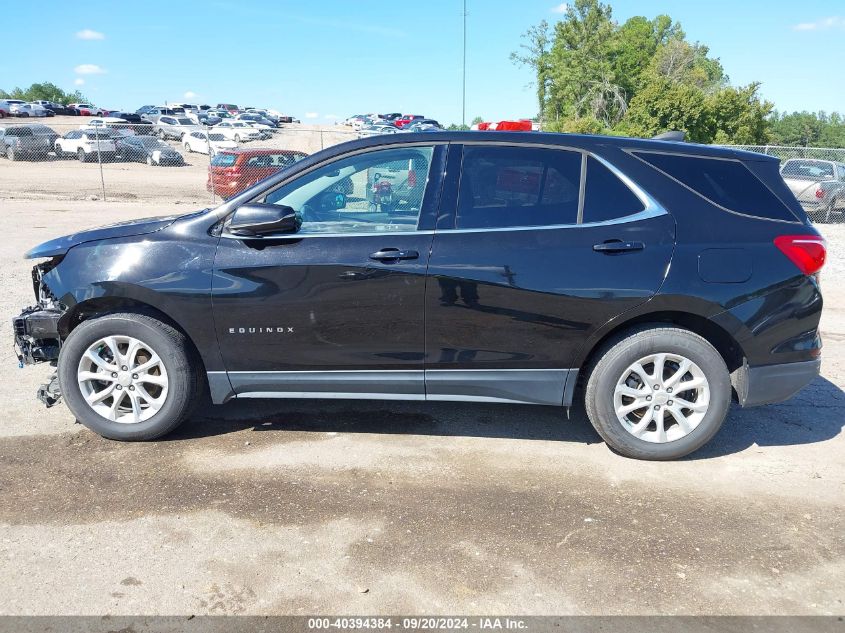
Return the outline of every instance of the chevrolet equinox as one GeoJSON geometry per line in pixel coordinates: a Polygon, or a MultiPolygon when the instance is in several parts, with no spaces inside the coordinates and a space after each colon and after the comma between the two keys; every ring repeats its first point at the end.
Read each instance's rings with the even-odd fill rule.
{"type": "Polygon", "coordinates": [[[745,407],[787,400],[819,374],[821,298],[818,275],[826,254],[825,244],[780,176],[777,159],[758,154],[678,142],[538,133],[443,132],[364,139],[335,146],[294,163],[215,208],[180,216],[131,221],[61,237],[32,248],[25,257],[42,260],[32,269],[36,303],[13,320],[20,364],[50,362],[57,370],[38,394],[48,405],[63,397],[76,419],[105,438],[147,441],[169,432],[187,417],[205,390],[216,404],[235,398],[341,398],[519,403],[569,407],[582,400],[592,425],[612,449],[629,457],[661,460],[678,458],[700,448],[718,432],[733,399],[745,407]]]}

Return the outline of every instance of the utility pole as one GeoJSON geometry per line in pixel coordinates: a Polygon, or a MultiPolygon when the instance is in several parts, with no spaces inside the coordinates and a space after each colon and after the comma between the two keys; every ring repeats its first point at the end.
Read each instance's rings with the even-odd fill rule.
{"type": "Polygon", "coordinates": [[[462,83],[462,126],[466,128],[466,38],[467,34],[466,30],[467,24],[467,19],[466,0],[463,0],[463,60],[462,83]]]}

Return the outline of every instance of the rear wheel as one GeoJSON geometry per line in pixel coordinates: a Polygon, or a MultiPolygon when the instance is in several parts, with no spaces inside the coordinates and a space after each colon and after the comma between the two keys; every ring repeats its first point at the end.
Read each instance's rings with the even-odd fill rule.
{"type": "Polygon", "coordinates": [[[151,155],[147,155],[146,160],[147,165],[152,166],[155,164],[151,155]]]}
{"type": "Polygon", "coordinates": [[[83,149],[79,148],[77,151],[77,157],[80,163],[81,162],[87,162],[87,156],[83,149]]]}
{"type": "Polygon", "coordinates": [[[239,134],[235,134],[234,136],[234,140],[236,143],[240,143],[241,142],[241,138],[239,134]]]}
{"type": "Polygon", "coordinates": [[[10,147],[7,147],[6,154],[7,158],[11,161],[15,161],[17,158],[14,148],[10,147]]]}
{"type": "Polygon", "coordinates": [[[56,157],[60,159],[63,158],[63,153],[61,148],[60,145],[56,144],[54,148],[54,150],[56,157]]]}
{"type": "Polygon", "coordinates": [[[639,459],[664,460],[680,458],[700,448],[717,433],[727,414],[731,396],[731,385],[727,366],[718,351],[705,339],[687,330],[677,328],[651,327],[637,330],[604,348],[590,369],[585,395],[585,406],[590,421],[609,446],[623,455],[639,459]]]}
{"type": "Polygon", "coordinates": [[[188,153],[192,153],[192,151],[191,147],[189,143],[186,143],[184,146],[185,151],[188,153]]]}
{"type": "Polygon", "coordinates": [[[80,422],[95,432],[107,438],[126,441],[154,439],[171,431],[188,416],[197,402],[201,391],[200,373],[188,342],[184,335],[169,325],[146,315],[127,313],[105,315],[82,323],[70,334],[62,348],[58,364],[58,373],[62,393],[71,411],[80,422]]]}

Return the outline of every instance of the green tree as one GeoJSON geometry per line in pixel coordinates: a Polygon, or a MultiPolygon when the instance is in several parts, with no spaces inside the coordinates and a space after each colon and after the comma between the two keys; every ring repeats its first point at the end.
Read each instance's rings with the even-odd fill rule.
{"type": "Polygon", "coordinates": [[[0,89],[0,98],[7,99],[18,99],[26,101],[45,100],[63,104],[74,102],[84,103],[89,101],[80,91],[66,92],[51,82],[44,82],[42,83],[34,83],[25,89],[16,86],[10,93],[0,89]]]}
{"type": "Polygon", "coordinates": [[[521,36],[524,41],[520,46],[521,51],[511,52],[510,59],[513,63],[531,68],[535,76],[534,83],[537,92],[538,108],[538,113],[541,117],[545,108],[548,90],[551,83],[551,71],[550,48],[552,40],[548,22],[543,19],[539,24],[531,27],[521,36]]]}
{"type": "Polygon", "coordinates": [[[641,16],[635,16],[626,21],[616,32],[613,44],[612,62],[615,78],[628,99],[632,99],[644,84],[643,73],[648,68],[658,49],[671,40],[682,39],[686,36],[679,25],[666,15],[661,15],[651,20],[641,16]]]}
{"type": "Polygon", "coordinates": [[[752,145],[769,143],[768,123],[767,118],[772,111],[774,105],[767,101],[761,101],[758,95],[759,83],[753,83],[743,87],[726,87],[708,97],[707,103],[715,130],[714,142],[721,144],[747,144],[752,145]]]}
{"type": "Polygon", "coordinates": [[[616,28],[612,20],[611,8],[597,0],[575,0],[568,6],[565,18],[554,26],[554,40],[549,58],[551,63],[546,120],[560,123],[560,119],[593,117],[598,120],[605,119],[615,122],[625,113],[617,108],[624,99],[624,95],[616,83],[611,62],[612,39],[616,28]]]}
{"type": "Polygon", "coordinates": [[[623,133],[641,137],[651,137],[659,133],[670,130],[686,131],[688,140],[695,142],[708,143],[712,141],[715,133],[712,119],[705,95],[701,89],[689,84],[674,82],[667,77],[655,76],[649,82],[632,100],[625,119],[619,129],[623,133]]]}

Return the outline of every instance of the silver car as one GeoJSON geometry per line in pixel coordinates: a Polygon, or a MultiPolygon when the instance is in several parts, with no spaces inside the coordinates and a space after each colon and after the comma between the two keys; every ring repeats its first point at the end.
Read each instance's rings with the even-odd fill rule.
{"type": "Polygon", "coordinates": [[[782,177],[811,219],[816,222],[829,222],[834,213],[845,212],[845,163],[826,160],[796,158],[787,160],[780,169],[782,177]]]}
{"type": "Polygon", "coordinates": [[[194,131],[201,131],[203,128],[189,118],[182,116],[160,116],[153,126],[153,131],[162,141],[170,138],[181,141],[184,135],[194,131]]]}

